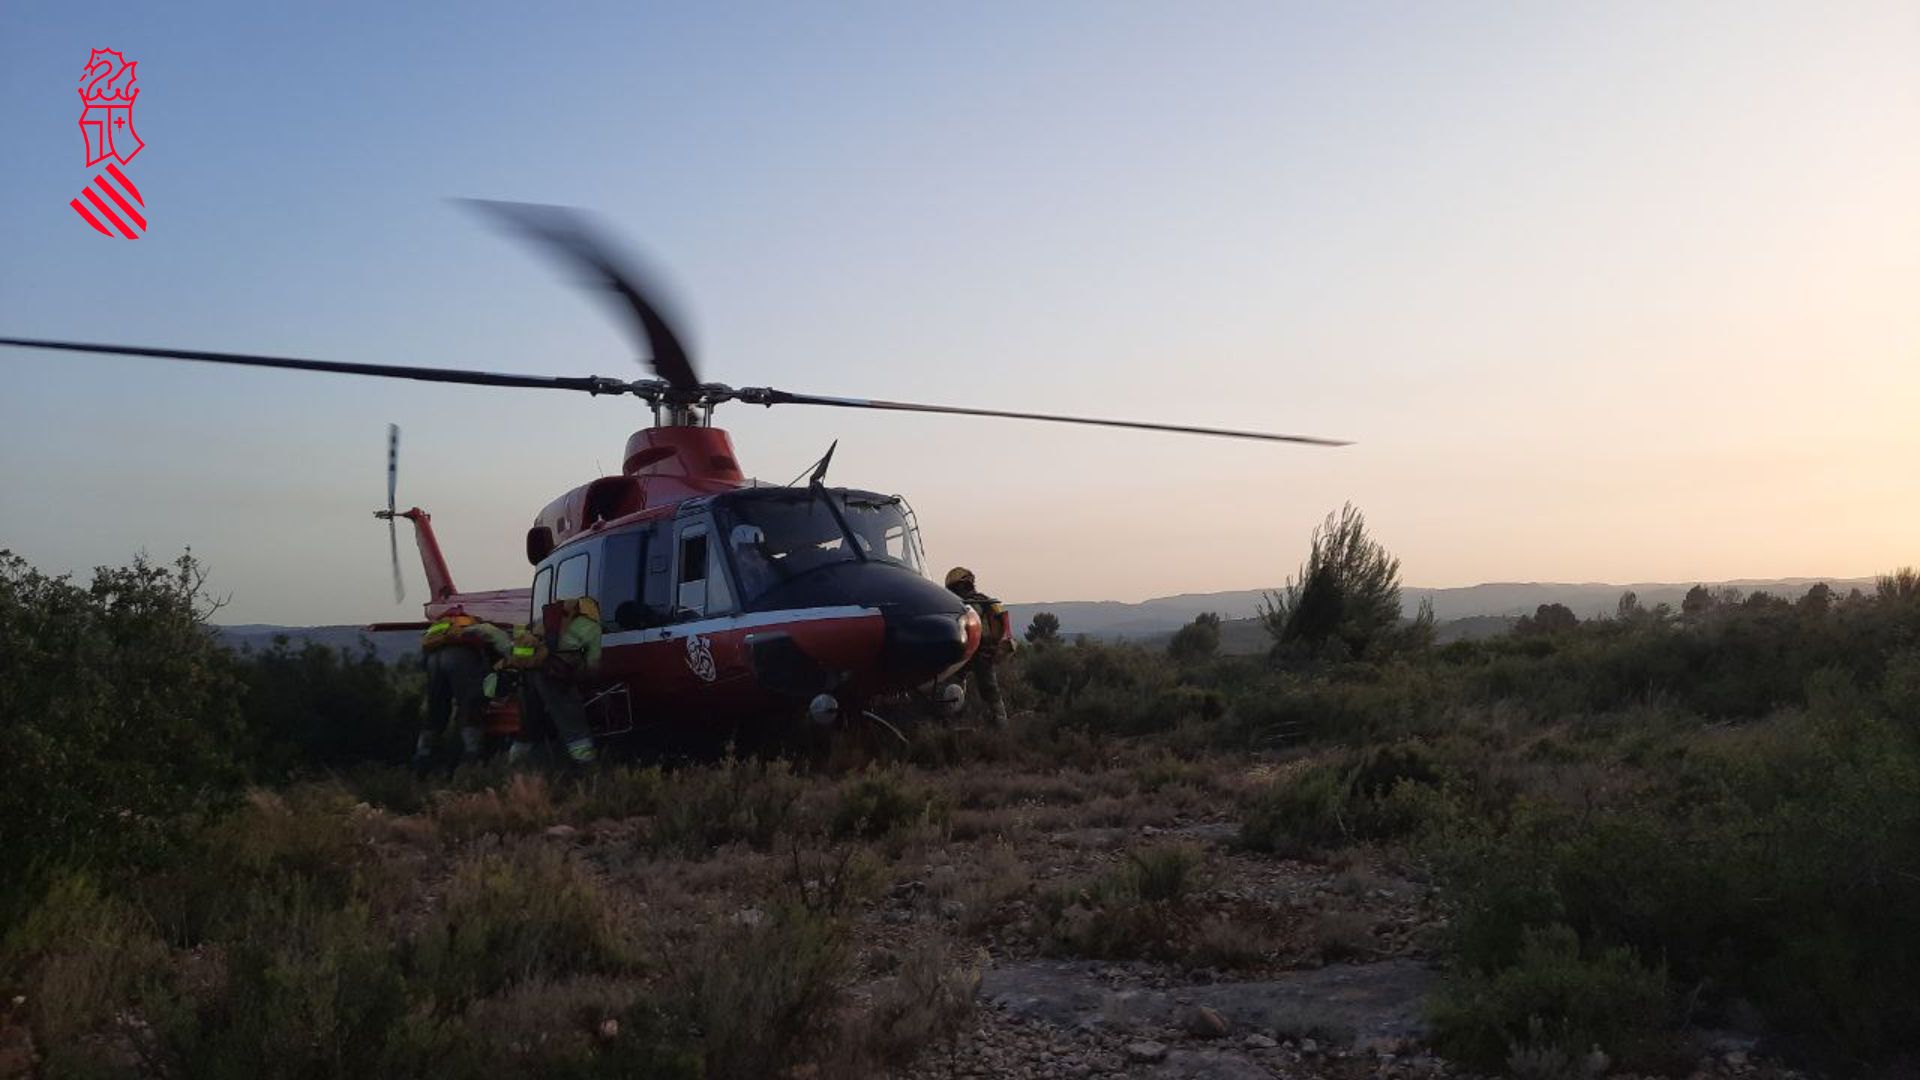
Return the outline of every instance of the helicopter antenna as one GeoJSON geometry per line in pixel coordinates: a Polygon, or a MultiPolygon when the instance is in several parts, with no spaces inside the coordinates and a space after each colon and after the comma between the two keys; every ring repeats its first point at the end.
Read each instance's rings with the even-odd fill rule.
{"type": "Polygon", "coordinates": [[[837,439],[833,443],[822,458],[804,468],[785,486],[791,488],[799,485],[802,478],[807,477],[817,469],[824,476],[824,467],[823,463],[830,459],[834,449],[837,448],[837,439]]]}
{"type": "Polygon", "coordinates": [[[817,486],[821,484],[830,466],[834,453],[837,448],[837,439],[830,444],[828,449],[815,465],[809,478],[809,486],[817,486]]]}

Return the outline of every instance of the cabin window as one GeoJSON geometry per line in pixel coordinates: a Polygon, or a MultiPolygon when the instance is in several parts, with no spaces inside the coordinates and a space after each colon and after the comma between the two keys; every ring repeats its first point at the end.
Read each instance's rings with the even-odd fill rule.
{"type": "Polygon", "coordinates": [[[673,546],[667,526],[648,527],[644,553],[645,574],[643,589],[643,599],[648,618],[654,622],[664,621],[669,617],[674,605],[673,571],[672,558],[674,554],[673,546]]]}
{"type": "Polygon", "coordinates": [[[682,532],[679,539],[678,573],[675,596],[676,614],[700,615],[705,613],[707,602],[708,537],[704,528],[682,532]]]}
{"type": "Polygon", "coordinates": [[[553,569],[549,567],[540,570],[535,576],[531,591],[528,625],[539,626],[542,610],[547,602],[553,577],[553,569]]]}
{"type": "Polygon", "coordinates": [[[554,600],[566,600],[587,596],[589,579],[589,555],[583,551],[566,559],[559,563],[555,581],[554,600]]]}
{"type": "Polygon", "coordinates": [[[683,527],[678,536],[677,573],[675,584],[675,615],[682,618],[707,616],[727,613],[733,609],[733,601],[718,547],[711,543],[708,524],[704,521],[694,525],[683,527]]]}

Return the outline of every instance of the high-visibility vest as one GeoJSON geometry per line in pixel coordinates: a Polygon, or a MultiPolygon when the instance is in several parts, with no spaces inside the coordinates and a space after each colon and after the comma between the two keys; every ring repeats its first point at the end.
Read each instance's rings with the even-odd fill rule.
{"type": "Polygon", "coordinates": [[[443,617],[430,625],[423,634],[421,645],[423,651],[430,651],[444,646],[460,639],[467,628],[473,626],[477,620],[467,615],[452,615],[443,617]]]}
{"type": "Polygon", "coordinates": [[[515,629],[508,654],[502,661],[500,666],[513,669],[528,670],[539,668],[546,660],[547,648],[542,636],[528,626],[515,629]]]}

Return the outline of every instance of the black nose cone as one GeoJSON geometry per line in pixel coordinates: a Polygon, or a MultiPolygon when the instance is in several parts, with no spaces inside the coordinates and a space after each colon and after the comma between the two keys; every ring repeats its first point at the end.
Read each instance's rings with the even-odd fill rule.
{"type": "Polygon", "coordinates": [[[890,671],[930,679],[956,664],[965,656],[967,643],[962,614],[939,612],[915,614],[889,613],[887,617],[886,664],[890,671]]]}

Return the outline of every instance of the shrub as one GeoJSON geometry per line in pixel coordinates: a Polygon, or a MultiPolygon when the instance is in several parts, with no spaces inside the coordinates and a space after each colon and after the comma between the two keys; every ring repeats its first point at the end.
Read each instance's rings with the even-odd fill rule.
{"type": "Polygon", "coordinates": [[[1128,854],[1129,864],[1121,880],[1120,895],[1148,904],[1172,905],[1185,899],[1193,884],[1194,872],[1202,860],[1198,849],[1184,845],[1171,845],[1128,854]]]}
{"type": "Polygon", "coordinates": [[[1655,1052],[1667,1025],[1665,972],[1642,964],[1630,949],[1614,948],[1583,954],[1578,936],[1564,925],[1527,931],[1515,963],[1489,974],[1470,972],[1456,975],[1441,988],[1431,1008],[1435,1045],[1446,1056],[1474,1067],[1498,1071],[1517,1050],[1538,1056],[1545,1047],[1571,1058],[1596,1045],[1624,1062],[1644,1061],[1655,1052]]]}
{"type": "Polygon", "coordinates": [[[975,1013],[985,955],[966,961],[959,960],[951,946],[940,940],[914,948],[901,962],[899,973],[876,989],[872,1005],[856,1037],[859,1056],[891,1064],[901,1064],[932,1047],[953,1039],[975,1013]]]}
{"type": "Polygon", "coordinates": [[[41,894],[60,866],[87,863],[123,871],[160,862],[188,831],[187,817],[225,806],[238,794],[245,776],[236,748],[243,741],[238,686],[231,656],[218,646],[203,620],[217,606],[204,591],[205,570],[188,554],[166,568],[139,558],[128,568],[98,568],[87,588],[41,574],[10,552],[0,551],[0,715],[0,754],[9,774],[0,788],[0,844],[11,869],[0,881],[0,925],[41,894]]]}
{"type": "Polygon", "coordinates": [[[844,928],[831,918],[796,906],[782,906],[758,918],[717,925],[696,941],[672,974],[679,1006],[700,1034],[707,1076],[719,1080],[753,1080],[776,1075],[828,1038],[828,1018],[848,959],[844,928]]]}
{"type": "Polygon", "coordinates": [[[1363,753],[1348,753],[1333,761],[1310,765],[1273,783],[1253,796],[1243,813],[1239,842],[1249,849],[1297,857],[1363,840],[1415,836],[1453,815],[1450,799],[1441,791],[1445,776],[1431,752],[1418,743],[1399,743],[1363,753]]]}
{"type": "Polygon", "coordinates": [[[1315,950],[1323,961],[1331,962],[1365,956],[1373,951],[1374,943],[1371,919],[1359,912],[1329,911],[1321,914],[1313,923],[1312,938],[1315,950]]]}
{"type": "Polygon", "coordinates": [[[579,782],[562,808],[568,820],[582,824],[603,819],[621,819],[655,814],[660,810],[663,792],[667,789],[666,776],[659,767],[623,766],[602,767],[579,782]]]}
{"type": "Polygon", "coordinates": [[[1260,614],[1278,649],[1298,645],[1314,654],[1329,655],[1328,646],[1336,646],[1339,657],[1366,658],[1372,647],[1389,639],[1398,627],[1401,610],[1398,560],[1368,534],[1363,513],[1349,503],[1312,530],[1308,560],[1282,590],[1267,595],[1260,614]]]}
{"type": "Polygon", "coordinates": [[[659,797],[659,811],[648,839],[656,849],[676,851],[690,858],[703,858],[721,845],[743,842],[761,850],[771,849],[774,839],[793,821],[802,786],[786,762],[744,761],[730,756],[712,767],[680,770],[669,775],[659,797]]]}
{"type": "Polygon", "coordinates": [[[1210,612],[1201,614],[1174,634],[1168,645],[1168,654],[1175,662],[1184,666],[1202,663],[1210,659],[1217,653],[1220,642],[1220,616],[1210,612]]]}
{"type": "Polygon", "coordinates": [[[248,906],[256,902],[256,894],[277,896],[293,890],[317,904],[339,907],[357,895],[373,873],[368,851],[360,842],[351,819],[352,799],[335,785],[300,785],[282,792],[252,791],[242,806],[206,826],[179,858],[139,882],[137,900],[174,944],[192,946],[241,932],[255,916],[248,906]]]}
{"type": "Polygon", "coordinates": [[[141,913],[130,905],[102,894],[90,880],[67,874],[53,880],[42,899],[0,939],[0,968],[29,980],[24,1013],[35,1043],[45,1054],[46,1075],[83,1074],[102,1065],[98,1036],[113,1032],[116,1020],[165,961],[166,951],[141,913]]]}
{"type": "Polygon", "coordinates": [[[903,770],[870,767],[842,788],[831,821],[831,834],[836,838],[855,836],[870,838],[880,837],[900,828],[945,820],[947,805],[923,785],[916,782],[903,770]]]}
{"type": "Polygon", "coordinates": [[[406,987],[396,952],[376,928],[365,905],[354,901],[340,907],[316,896],[303,881],[288,879],[257,887],[243,896],[220,944],[218,971],[199,979],[184,971],[170,981],[170,996],[151,1003],[148,1011],[164,1073],[202,1077],[369,1075],[383,1072],[387,1034],[402,1022],[408,1011],[406,987]]]}
{"type": "Polygon", "coordinates": [[[365,761],[400,762],[409,756],[422,707],[422,678],[414,669],[403,674],[379,658],[364,638],[358,653],[308,642],[295,646],[282,636],[263,651],[240,654],[237,667],[246,690],[242,703],[256,778],[277,780],[325,767],[344,767],[365,761]]]}
{"type": "Polygon", "coordinates": [[[1243,815],[1239,837],[1242,847],[1285,856],[1297,856],[1348,842],[1352,836],[1344,815],[1346,807],[1346,785],[1340,769],[1326,765],[1314,765],[1293,776],[1276,781],[1254,797],[1243,815]]]}
{"type": "Polygon", "coordinates": [[[529,979],[625,971],[631,964],[603,892],[575,858],[551,845],[533,842],[471,857],[457,866],[443,906],[418,938],[414,950],[420,978],[430,987],[436,1007],[445,1012],[529,979]]]}
{"type": "Polygon", "coordinates": [[[469,838],[489,834],[506,836],[526,834],[544,829],[555,822],[558,816],[545,777],[535,773],[515,772],[508,777],[504,787],[483,789],[473,792],[444,792],[434,800],[432,814],[446,835],[457,838],[469,838]]]}
{"type": "Polygon", "coordinates": [[[1129,853],[1125,866],[1077,888],[1057,889],[1041,895],[1037,920],[1042,935],[1055,950],[1098,959],[1180,959],[1200,921],[1189,913],[1185,901],[1194,886],[1202,855],[1189,845],[1173,845],[1129,853]]]}

